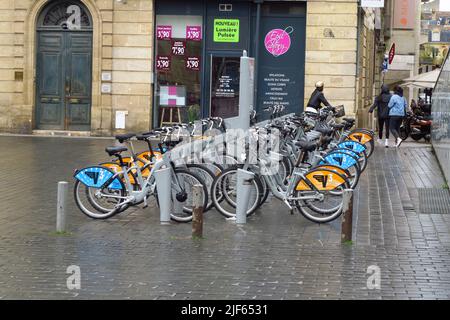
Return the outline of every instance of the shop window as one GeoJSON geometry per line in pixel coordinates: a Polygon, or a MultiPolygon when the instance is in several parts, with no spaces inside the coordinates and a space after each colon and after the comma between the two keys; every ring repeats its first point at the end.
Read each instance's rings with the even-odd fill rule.
{"type": "Polygon", "coordinates": [[[157,109],[156,113],[159,123],[182,122],[186,122],[195,120],[201,116],[200,100],[201,98],[201,73],[202,41],[203,33],[201,16],[182,16],[158,15],[156,19],[156,50],[155,59],[156,81],[156,105],[157,109]],[[174,112],[165,112],[169,109],[178,109],[174,112]],[[164,113],[164,119],[161,118],[164,113]]]}

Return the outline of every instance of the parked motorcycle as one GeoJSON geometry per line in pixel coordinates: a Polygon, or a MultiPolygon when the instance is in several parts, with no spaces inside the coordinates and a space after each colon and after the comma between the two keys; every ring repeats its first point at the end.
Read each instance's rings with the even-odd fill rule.
{"type": "Polygon", "coordinates": [[[408,112],[401,125],[400,130],[400,138],[404,140],[411,136],[412,140],[418,141],[423,138],[428,142],[431,140],[431,129],[432,121],[429,116],[422,116],[416,115],[410,112],[408,112]]]}

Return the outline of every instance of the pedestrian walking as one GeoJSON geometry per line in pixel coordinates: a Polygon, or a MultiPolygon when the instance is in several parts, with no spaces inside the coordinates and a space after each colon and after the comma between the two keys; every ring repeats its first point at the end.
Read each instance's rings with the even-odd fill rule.
{"type": "Polygon", "coordinates": [[[375,99],[374,104],[369,108],[369,113],[373,113],[374,110],[377,109],[378,129],[378,134],[379,136],[378,143],[382,145],[383,132],[383,128],[385,128],[385,148],[389,147],[389,109],[388,104],[392,96],[389,91],[388,86],[383,84],[381,88],[381,92],[375,99]]]}
{"type": "Polygon", "coordinates": [[[391,133],[395,136],[395,147],[399,147],[403,140],[399,137],[400,127],[403,119],[406,115],[407,104],[406,100],[403,96],[403,89],[397,85],[394,90],[394,93],[389,101],[388,105],[389,111],[389,125],[391,133]]]}

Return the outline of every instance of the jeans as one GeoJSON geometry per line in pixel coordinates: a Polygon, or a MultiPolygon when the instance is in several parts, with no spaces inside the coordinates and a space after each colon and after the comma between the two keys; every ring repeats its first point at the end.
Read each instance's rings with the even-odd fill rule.
{"type": "Polygon", "coordinates": [[[391,133],[393,134],[396,139],[400,138],[399,137],[399,134],[400,128],[403,118],[403,116],[390,116],[389,121],[389,125],[391,133]]]}
{"type": "Polygon", "coordinates": [[[378,125],[379,139],[382,139],[383,135],[383,127],[385,127],[385,131],[386,139],[389,139],[389,118],[378,118],[378,125]]]}

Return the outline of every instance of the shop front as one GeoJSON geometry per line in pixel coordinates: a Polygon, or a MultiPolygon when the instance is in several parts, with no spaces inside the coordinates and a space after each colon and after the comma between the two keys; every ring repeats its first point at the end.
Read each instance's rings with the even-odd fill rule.
{"type": "Polygon", "coordinates": [[[284,105],[288,112],[299,112],[303,109],[304,93],[305,59],[306,1],[276,1],[256,3],[252,1],[203,1],[156,0],[155,5],[155,46],[154,67],[155,71],[153,121],[155,127],[168,123],[185,122],[209,116],[228,118],[237,116],[239,99],[239,79],[240,59],[245,49],[251,57],[255,57],[255,107],[261,120],[269,115],[262,110],[270,105],[284,105]]]}

